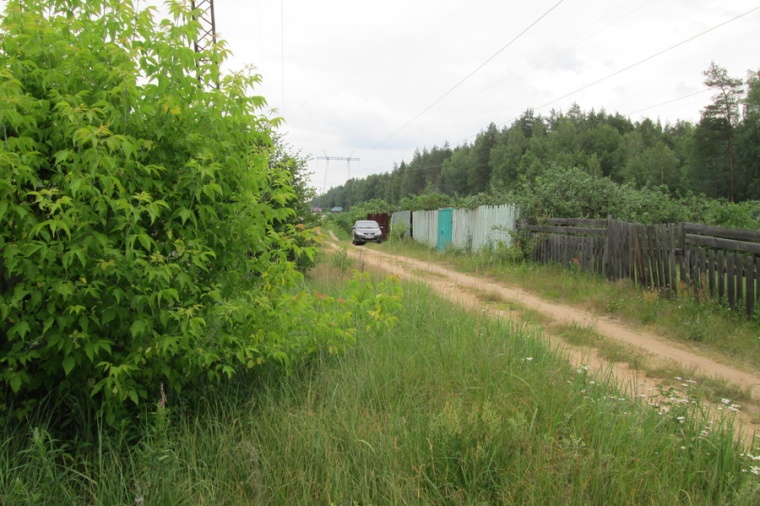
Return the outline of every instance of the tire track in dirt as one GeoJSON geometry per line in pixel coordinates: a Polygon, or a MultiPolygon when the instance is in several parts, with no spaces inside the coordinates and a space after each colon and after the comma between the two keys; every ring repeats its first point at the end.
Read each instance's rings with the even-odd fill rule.
{"type": "MultiPolygon", "coordinates": [[[[624,344],[655,361],[671,362],[704,377],[717,378],[736,385],[751,394],[753,401],[751,405],[743,405],[736,415],[738,435],[750,447],[755,443],[754,433],[760,434],[760,425],[754,422],[760,415],[760,376],[717,361],[650,333],[634,330],[610,319],[581,309],[545,300],[522,289],[509,286],[479,277],[455,271],[436,264],[383,252],[368,247],[348,247],[346,252],[363,267],[378,269],[403,279],[424,282],[440,295],[453,302],[475,310],[484,310],[499,318],[504,316],[503,312],[485,305],[472,291],[492,293],[507,301],[513,301],[526,308],[534,310],[560,324],[573,324],[592,328],[605,337],[624,344]]],[[[554,348],[560,349],[574,367],[585,367],[600,377],[610,376],[622,391],[645,402],[656,403],[660,397],[660,381],[655,378],[647,377],[645,371],[636,370],[625,363],[613,363],[601,357],[595,349],[574,346],[544,332],[544,336],[554,348]]],[[[329,245],[334,249],[340,248],[334,241],[329,245]]],[[[333,241],[338,239],[330,232],[333,241]]]]}

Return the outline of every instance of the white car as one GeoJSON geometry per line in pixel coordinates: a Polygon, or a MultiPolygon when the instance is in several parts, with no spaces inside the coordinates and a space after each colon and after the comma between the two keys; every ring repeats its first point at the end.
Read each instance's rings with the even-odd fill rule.
{"type": "Polygon", "coordinates": [[[355,245],[362,245],[369,241],[374,241],[378,243],[382,242],[383,238],[383,234],[379,225],[376,221],[370,220],[360,220],[355,222],[352,230],[353,234],[353,238],[352,243],[355,245]]]}

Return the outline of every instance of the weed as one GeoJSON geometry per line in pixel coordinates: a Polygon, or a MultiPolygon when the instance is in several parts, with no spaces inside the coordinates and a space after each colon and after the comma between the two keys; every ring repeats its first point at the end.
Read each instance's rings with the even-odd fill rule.
{"type": "Polygon", "coordinates": [[[338,251],[333,253],[331,256],[331,264],[336,268],[342,273],[346,273],[352,266],[353,262],[349,256],[347,251],[345,247],[341,247],[338,251]]]}

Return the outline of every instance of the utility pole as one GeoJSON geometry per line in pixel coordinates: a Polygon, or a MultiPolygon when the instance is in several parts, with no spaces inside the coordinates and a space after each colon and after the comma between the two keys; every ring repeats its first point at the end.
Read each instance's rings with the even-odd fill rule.
{"type": "MultiPolygon", "coordinates": [[[[214,0],[191,0],[191,7],[194,12],[198,11],[196,20],[200,23],[198,35],[194,43],[194,48],[197,53],[202,54],[211,49],[216,43],[216,32],[214,8],[214,0]]],[[[202,77],[200,73],[200,67],[201,63],[212,63],[209,59],[204,58],[199,64],[198,80],[202,82],[202,77]]],[[[216,85],[218,89],[218,83],[216,85]]]]}
{"type": "Polygon", "coordinates": [[[327,190],[327,178],[330,161],[345,161],[346,163],[347,176],[350,180],[350,172],[351,162],[354,161],[358,162],[361,159],[354,157],[334,157],[328,156],[326,152],[322,151],[325,153],[325,156],[317,157],[318,160],[326,160],[325,173],[325,180],[323,188],[323,192],[327,190]]]}
{"type": "Polygon", "coordinates": [[[214,9],[214,0],[191,0],[191,7],[194,12],[197,8],[200,12],[197,19],[201,25],[198,37],[194,44],[195,51],[200,53],[210,48],[216,41],[216,33],[214,9]]]}

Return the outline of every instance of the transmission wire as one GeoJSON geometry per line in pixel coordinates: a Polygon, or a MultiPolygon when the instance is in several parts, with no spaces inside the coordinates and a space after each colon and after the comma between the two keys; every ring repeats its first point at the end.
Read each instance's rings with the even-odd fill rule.
{"type": "Polygon", "coordinates": [[[500,49],[447,91],[431,104],[387,137],[359,156],[362,158],[389,140],[415,121],[440,102],[456,89],[460,86],[491,61],[520,38],[534,26],[565,1],[559,0],[559,1],[500,49]]]}
{"type": "Polygon", "coordinates": [[[533,109],[538,110],[577,93],[602,82],[608,79],[659,56],[678,47],[694,40],[729,23],[760,9],[760,6],[758,6],[719,24],[702,32],[676,44],[643,59],[608,75],[562,96],[533,109]]]}

